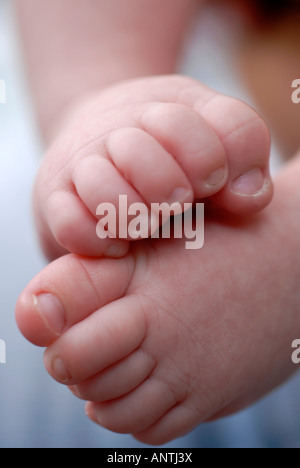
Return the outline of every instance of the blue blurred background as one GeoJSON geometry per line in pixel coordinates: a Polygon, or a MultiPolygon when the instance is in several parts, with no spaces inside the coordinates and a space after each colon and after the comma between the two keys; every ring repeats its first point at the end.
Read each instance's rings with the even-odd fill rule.
{"type": "MultiPolygon", "coordinates": [[[[42,361],[42,351],[27,343],[19,333],[14,320],[14,306],[20,292],[31,279],[46,263],[39,249],[33,226],[31,210],[31,187],[43,150],[35,124],[29,95],[24,78],[10,0],[0,0],[0,79],[5,81],[7,88],[7,103],[0,105],[0,302],[0,339],[5,340],[7,349],[7,364],[0,364],[0,448],[81,447],[87,448],[102,447],[141,447],[131,436],[115,435],[94,425],[85,416],[82,402],[76,400],[68,390],[52,381],[44,369],[42,361]]],[[[300,375],[288,384],[252,408],[228,419],[201,427],[188,436],[173,443],[167,447],[300,447],[300,375]]],[[[212,13],[208,13],[203,21],[196,21],[186,45],[181,67],[182,71],[203,81],[221,91],[248,100],[247,96],[230,72],[230,40],[212,13]],[[201,66],[198,59],[201,55],[201,66]]],[[[275,169],[278,164],[276,153],[274,148],[273,163],[275,169]]]]}

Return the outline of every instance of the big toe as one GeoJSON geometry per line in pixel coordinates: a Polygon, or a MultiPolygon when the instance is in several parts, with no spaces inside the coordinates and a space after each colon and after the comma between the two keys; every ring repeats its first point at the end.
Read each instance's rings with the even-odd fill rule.
{"type": "Polygon", "coordinates": [[[66,331],[75,324],[82,321],[95,311],[122,297],[129,285],[133,272],[133,258],[129,255],[121,260],[90,259],[70,254],[55,261],[49,265],[32,280],[19,297],[16,307],[16,320],[20,330],[25,337],[35,345],[45,347],[50,345],[66,331]]]}

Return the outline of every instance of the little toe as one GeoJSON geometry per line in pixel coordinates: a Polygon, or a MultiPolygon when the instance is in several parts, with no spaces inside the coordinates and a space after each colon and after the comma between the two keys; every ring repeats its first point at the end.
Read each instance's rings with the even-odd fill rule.
{"type": "Polygon", "coordinates": [[[159,381],[149,378],[136,389],[127,395],[114,401],[102,403],[88,403],[86,412],[90,419],[102,426],[114,432],[127,434],[138,433],[144,431],[153,425],[163,417],[171,408],[177,404],[174,394],[170,392],[166,385],[159,381]]]}
{"type": "Polygon", "coordinates": [[[177,438],[182,437],[193,430],[193,429],[200,424],[201,418],[199,415],[199,411],[191,407],[189,408],[187,404],[181,405],[177,405],[168,412],[156,423],[143,432],[135,433],[134,437],[141,442],[151,445],[163,445],[177,438]]]}

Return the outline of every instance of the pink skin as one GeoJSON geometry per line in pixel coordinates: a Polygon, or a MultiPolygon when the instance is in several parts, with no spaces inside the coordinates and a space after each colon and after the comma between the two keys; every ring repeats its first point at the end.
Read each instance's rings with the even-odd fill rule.
{"type": "Polygon", "coordinates": [[[270,376],[265,373],[273,352],[267,345],[280,331],[284,344],[295,330],[280,323],[279,314],[286,298],[280,288],[285,262],[293,260],[277,254],[276,240],[280,239],[282,227],[275,216],[278,200],[263,214],[243,222],[235,214],[252,215],[265,207],[272,199],[273,189],[269,174],[269,133],[261,118],[251,109],[241,102],[214,92],[193,80],[178,76],[135,80],[108,89],[81,106],[49,151],[42,165],[35,188],[35,212],[42,243],[49,258],[56,258],[63,253],[72,252],[51,264],[30,283],[19,299],[16,311],[17,322],[24,336],[36,345],[48,347],[45,356],[45,365],[52,377],[70,387],[75,395],[90,402],[86,412],[92,420],[116,432],[129,432],[147,443],[160,444],[179,436],[220,412],[228,412],[249,403],[280,382],[290,371],[286,356],[278,344],[278,366],[270,376]],[[208,198],[220,212],[206,219],[206,245],[201,251],[185,251],[185,240],[147,240],[131,243],[120,239],[101,241],[96,236],[96,208],[102,202],[116,203],[120,194],[128,196],[129,203],[173,201],[187,202],[208,198]],[[270,247],[271,253],[264,248],[271,229],[276,239],[270,247]],[[267,306],[265,291],[273,290],[272,307],[267,306]],[[102,259],[98,257],[112,257],[111,246],[119,259],[102,259]],[[269,267],[275,274],[268,280],[269,267]],[[253,263],[254,252],[260,263],[253,263]]]}
{"type": "Polygon", "coordinates": [[[118,195],[127,195],[129,204],[140,201],[149,205],[153,202],[189,202],[210,197],[213,202],[231,212],[246,215],[262,210],[271,201],[273,189],[269,173],[270,139],[268,129],[256,112],[240,101],[219,94],[191,79],[179,76],[168,76],[131,81],[108,89],[79,106],[66,129],[48,151],[37,179],[35,194],[35,208],[37,223],[43,245],[49,258],[53,259],[67,251],[81,255],[119,257],[127,253],[129,246],[127,241],[106,239],[100,243],[95,233],[96,207],[101,203],[112,203],[118,208],[118,195]]]}
{"type": "Polygon", "coordinates": [[[16,314],[19,326],[24,335],[35,344],[48,347],[45,353],[45,366],[54,379],[68,386],[77,397],[90,401],[85,409],[92,420],[113,431],[134,434],[139,440],[151,444],[161,444],[184,434],[201,422],[232,413],[251,403],[279,384],[295,370],[291,360],[291,343],[300,332],[298,316],[300,267],[295,252],[299,228],[293,216],[287,216],[290,196],[294,193],[296,181],[289,189],[286,184],[295,170],[293,166],[277,182],[277,195],[271,205],[261,214],[243,221],[233,217],[210,213],[206,221],[206,243],[202,250],[191,252],[184,250],[184,240],[147,240],[132,244],[130,252],[122,259],[89,259],[71,254],[54,261],[29,284],[19,299],[16,314]],[[284,216],[288,225],[281,223],[284,216]]]}

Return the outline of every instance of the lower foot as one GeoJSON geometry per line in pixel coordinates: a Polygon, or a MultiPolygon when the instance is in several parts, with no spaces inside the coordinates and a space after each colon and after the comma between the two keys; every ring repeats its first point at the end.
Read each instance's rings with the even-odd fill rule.
{"type": "MultiPolygon", "coordinates": [[[[92,420],[115,432],[132,433],[140,440],[150,444],[161,444],[184,434],[200,423],[220,414],[227,414],[245,406],[275,386],[291,372],[290,356],[278,346],[275,350],[270,344],[277,342],[279,335],[285,343],[293,342],[295,330],[288,323],[282,323],[282,283],[287,281],[285,273],[292,260],[283,251],[270,255],[265,246],[271,231],[276,237],[276,230],[281,229],[280,223],[270,231],[269,210],[250,222],[227,221],[223,224],[206,221],[206,244],[200,251],[186,251],[183,240],[148,240],[132,245],[130,253],[123,259],[113,260],[89,259],[72,255],[65,256],[51,264],[32,281],[20,298],[17,308],[17,320],[23,334],[35,344],[48,347],[45,354],[45,365],[50,374],[59,382],[69,386],[75,395],[88,401],[87,413],[92,420]]],[[[289,294],[299,295],[298,287],[291,274],[289,294]]]]}

